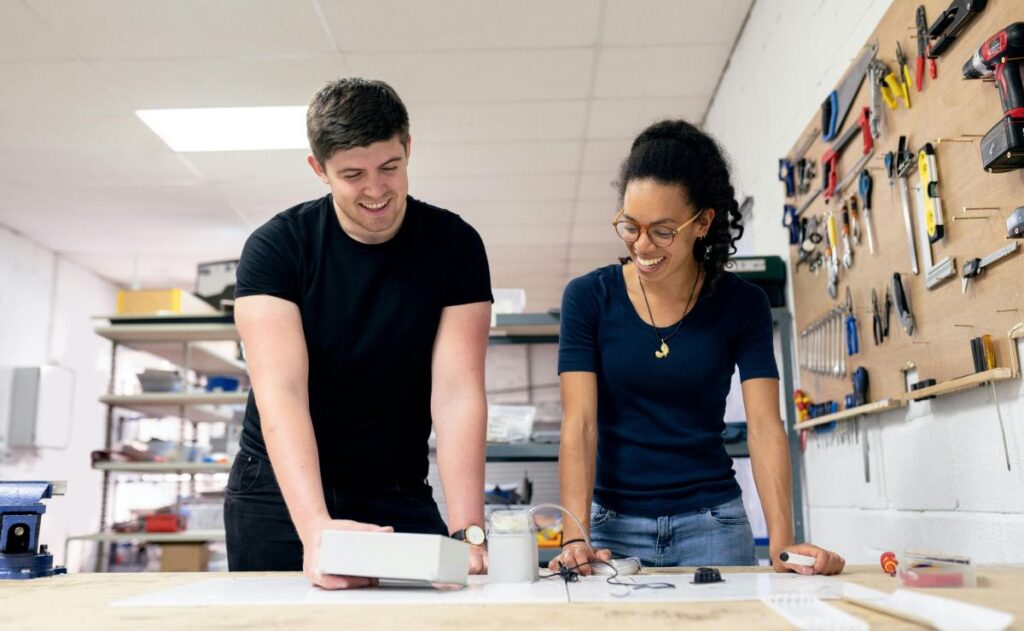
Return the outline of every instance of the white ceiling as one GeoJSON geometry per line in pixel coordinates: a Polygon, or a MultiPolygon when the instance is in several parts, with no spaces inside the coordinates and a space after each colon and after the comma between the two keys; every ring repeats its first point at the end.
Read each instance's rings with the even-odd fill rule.
{"type": "Polygon", "coordinates": [[[622,248],[608,225],[616,205],[611,182],[633,136],[649,122],[669,116],[701,121],[753,0],[375,0],[131,0],[0,0],[0,222],[119,284],[128,285],[136,272],[143,286],[193,286],[196,262],[236,258],[248,233],[278,211],[327,192],[309,170],[303,151],[231,152],[174,154],[133,114],[136,108],[303,105],[323,83],[343,75],[382,79],[394,86],[410,109],[413,143],[410,193],[460,214],[480,231],[488,248],[494,287],[526,287],[529,311],[559,305],[561,291],[568,279],[614,260],[622,248]]]}

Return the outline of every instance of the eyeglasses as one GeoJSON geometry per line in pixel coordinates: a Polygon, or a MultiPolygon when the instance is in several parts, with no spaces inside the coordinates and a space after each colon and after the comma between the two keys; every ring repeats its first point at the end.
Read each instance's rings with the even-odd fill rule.
{"type": "Polygon", "coordinates": [[[649,242],[658,247],[668,247],[673,242],[675,237],[681,230],[701,216],[702,210],[698,211],[688,220],[674,229],[661,225],[642,225],[630,220],[618,219],[624,214],[624,209],[620,209],[612,223],[613,227],[620,238],[627,243],[633,243],[637,241],[642,232],[646,232],[649,242]]]}

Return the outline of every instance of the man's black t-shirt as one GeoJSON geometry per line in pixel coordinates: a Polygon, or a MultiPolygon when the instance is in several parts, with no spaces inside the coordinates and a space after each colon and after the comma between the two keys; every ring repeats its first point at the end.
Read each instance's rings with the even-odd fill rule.
{"type": "MultiPolygon", "coordinates": [[[[318,448],[323,484],[336,488],[356,488],[423,480],[428,474],[428,439],[431,429],[431,356],[441,314],[444,307],[492,300],[488,264],[483,244],[477,232],[457,215],[408,197],[406,214],[398,233],[387,242],[370,245],[355,241],[340,227],[330,195],[283,211],[255,231],[246,242],[237,271],[236,297],[264,294],[295,302],[300,310],[309,360],[309,406],[318,448]]],[[[249,394],[240,446],[243,452],[269,461],[253,394],[249,394]]]]}

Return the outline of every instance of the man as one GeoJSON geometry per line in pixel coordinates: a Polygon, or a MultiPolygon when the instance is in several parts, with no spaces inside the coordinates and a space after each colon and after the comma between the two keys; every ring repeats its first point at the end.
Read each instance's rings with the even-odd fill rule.
{"type": "MultiPolygon", "coordinates": [[[[252,387],[246,411],[240,452],[232,468],[226,492],[225,517],[230,570],[303,570],[314,584],[330,589],[372,585],[371,579],[325,575],[317,571],[321,533],[328,529],[463,535],[483,525],[483,475],[485,455],[486,406],[483,371],[492,300],[486,255],[479,235],[456,215],[408,197],[409,121],[405,106],[391,87],[380,81],[344,79],[328,84],[315,95],[306,113],[311,168],[331,191],[325,197],[287,209],[256,230],[245,245],[237,273],[235,319],[245,346],[252,387]],[[431,421],[437,436],[437,459],[447,506],[448,525],[442,520],[426,480],[431,421]]],[[[486,549],[474,545],[470,571],[476,574],[486,570],[486,549]]]]}

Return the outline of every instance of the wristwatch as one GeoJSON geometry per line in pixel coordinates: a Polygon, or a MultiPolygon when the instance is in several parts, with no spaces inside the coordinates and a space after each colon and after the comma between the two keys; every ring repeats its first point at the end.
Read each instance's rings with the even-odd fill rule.
{"type": "Polygon", "coordinates": [[[481,526],[474,524],[469,524],[464,528],[453,533],[449,536],[457,540],[466,542],[473,545],[483,545],[486,540],[485,530],[481,526]]]}

